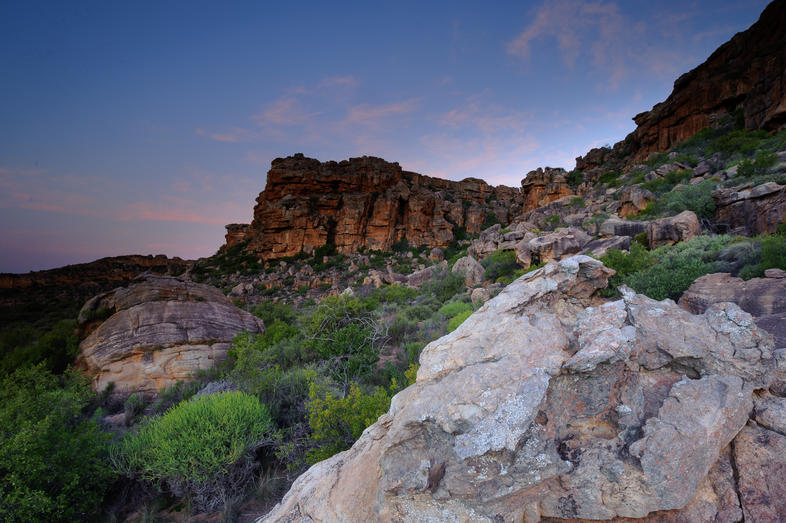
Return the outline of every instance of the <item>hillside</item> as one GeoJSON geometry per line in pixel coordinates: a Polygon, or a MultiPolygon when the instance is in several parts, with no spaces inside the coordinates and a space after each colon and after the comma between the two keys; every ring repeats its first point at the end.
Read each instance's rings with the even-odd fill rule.
{"type": "Polygon", "coordinates": [[[396,163],[370,156],[325,162],[299,155],[274,159],[249,224],[227,224],[226,242],[213,256],[191,262],[159,256],[126,256],[24,275],[0,275],[0,302],[6,316],[0,335],[0,426],[14,429],[0,432],[0,519],[80,520],[333,521],[782,521],[786,515],[782,481],[786,463],[786,20],[786,0],[775,0],[753,26],[716,50],[706,62],[678,79],[668,99],[634,118],[638,129],[612,148],[592,149],[571,170],[543,166],[524,175],[520,187],[493,187],[481,180],[447,181],[404,170],[396,163]]]}

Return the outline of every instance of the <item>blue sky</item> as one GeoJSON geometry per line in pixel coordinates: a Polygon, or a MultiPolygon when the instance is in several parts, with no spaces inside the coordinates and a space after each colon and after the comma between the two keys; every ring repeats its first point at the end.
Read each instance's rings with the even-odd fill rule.
{"type": "Polygon", "coordinates": [[[405,169],[456,180],[471,176],[516,187],[527,172],[541,165],[573,167],[575,158],[593,147],[618,141],[634,128],[631,117],[669,96],[674,79],[705,60],[715,48],[756,21],[767,1],[665,1],[563,0],[524,2],[367,2],[357,2],[149,2],[62,2],[8,1],[0,9],[0,272],[26,272],[122,254],[164,254],[189,258],[211,255],[223,242],[224,223],[248,222],[272,159],[300,152],[327,161],[368,154],[399,162],[405,169]]]}

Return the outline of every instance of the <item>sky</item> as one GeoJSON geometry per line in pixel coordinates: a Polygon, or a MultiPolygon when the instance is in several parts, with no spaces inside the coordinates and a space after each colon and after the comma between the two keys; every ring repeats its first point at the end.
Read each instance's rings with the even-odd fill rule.
{"type": "Polygon", "coordinates": [[[256,195],[263,189],[271,160],[300,152],[323,161],[370,155],[398,162],[404,169],[455,180],[476,176],[494,185],[518,186],[527,172],[540,166],[575,167],[575,158],[594,147],[617,142],[636,127],[630,118],[668,97],[676,78],[704,61],[719,45],[757,20],[766,0],[564,0],[493,2],[381,1],[344,2],[60,1],[11,0],[0,3],[0,272],[28,272],[124,254],[163,254],[191,259],[213,254],[223,244],[224,224],[251,222],[256,195]]]}

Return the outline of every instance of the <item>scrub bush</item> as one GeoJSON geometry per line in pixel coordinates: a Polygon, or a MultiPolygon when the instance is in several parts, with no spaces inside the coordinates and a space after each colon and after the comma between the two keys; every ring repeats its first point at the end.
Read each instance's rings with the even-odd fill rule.
{"type": "Polygon", "coordinates": [[[146,481],[177,496],[189,495],[192,506],[198,511],[213,511],[219,508],[225,499],[245,489],[250,483],[255,466],[254,453],[270,436],[272,425],[268,409],[252,396],[241,392],[226,392],[212,395],[200,396],[176,406],[162,416],[152,418],[141,426],[136,433],[127,433],[121,441],[112,447],[112,462],[117,472],[130,478],[146,481]]]}
{"type": "Polygon", "coordinates": [[[95,519],[107,488],[113,480],[113,474],[107,463],[109,436],[101,431],[97,422],[82,414],[94,397],[85,380],[81,375],[69,373],[61,377],[55,376],[42,366],[20,368],[0,381],[0,521],[16,522],[39,521],[82,521],[95,519]]]}

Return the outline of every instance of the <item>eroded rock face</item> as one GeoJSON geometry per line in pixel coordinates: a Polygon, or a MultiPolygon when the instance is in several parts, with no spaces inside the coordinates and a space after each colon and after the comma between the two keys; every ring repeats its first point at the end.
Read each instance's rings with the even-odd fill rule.
{"type": "Polygon", "coordinates": [[[620,194],[620,207],[618,211],[619,216],[624,217],[634,215],[645,209],[649,203],[656,199],[655,195],[650,191],[643,189],[637,185],[623,188],[620,194]]]}
{"type": "Polygon", "coordinates": [[[398,164],[371,157],[354,158],[339,162],[322,162],[299,155],[275,159],[268,174],[265,190],[258,196],[253,220],[241,238],[235,234],[239,230],[236,225],[227,235],[228,242],[248,241],[247,249],[264,259],[275,259],[312,251],[326,244],[334,244],[340,253],[356,252],[361,248],[389,251],[394,243],[405,240],[412,246],[445,247],[454,239],[454,227],[462,227],[473,233],[479,232],[490,214],[503,223],[509,223],[517,212],[522,198],[518,189],[503,186],[493,187],[480,179],[469,178],[459,182],[438,179],[402,170],[398,164]]]}
{"type": "Polygon", "coordinates": [[[613,272],[591,257],[574,256],[527,274],[503,290],[453,332],[427,346],[421,356],[417,382],[394,397],[389,412],[367,429],[352,448],[316,465],[299,478],[282,501],[263,521],[536,521],[540,518],[582,519],[641,518],[652,514],[654,521],[689,521],[662,517],[684,509],[686,516],[708,521],[739,515],[727,446],[748,420],[754,389],[767,388],[773,377],[773,338],[756,327],[751,316],[732,304],[714,304],[701,316],[692,315],[669,301],[657,302],[624,288],[621,300],[603,303],[595,295],[613,272]]]}
{"type": "Polygon", "coordinates": [[[638,127],[626,139],[634,161],[640,161],[655,151],[664,151],[709,126],[718,114],[729,114],[739,107],[743,110],[745,127],[749,129],[780,129],[786,124],[786,0],[775,0],[765,9],[756,23],[747,30],[738,34],[715,51],[705,62],[676,80],[671,95],[663,102],[655,105],[652,110],[637,115],[634,120],[638,127]]]}
{"type": "Polygon", "coordinates": [[[574,193],[567,181],[567,172],[561,168],[554,168],[546,167],[545,169],[539,168],[528,173],[521,183],[521,191],[524,199],[522,213],[526,213],[543,206],[549,203],[574,193]]]}
{"type": "Polygon", "coordinates": [[[590,241],[591,237],[583,231],[572,227],[560,228],[551,233],[531,239],[528,243],[529,250],[539,263],[559,260],[568,255],[577,253],[590,241]]]}
{"type": "Polygon", "coordinates": [[[767,234],[772,234],[776,232],[778,225],[786,221],[786,186],[780,185],[774,182],[768,182],[752,188],[742,189],[738,188],[720,189],[713,193],[716,209],[714,221],[730,231],[746,235],[767,234]]]}
{"type": "Polygon", "coordinates": [[[81,342],[77,365],[92,375],[95,388],[102,391],[110,381],[115,383],[115,391],[123,393],[140,392],[153,393],[180,380],[189,380],[197,370],[210,368],[225,358],[233,337],[241,331],[256,333],[265,331],[261,320],[236,307],[216,288],[173,277],[162,277],[146,275],[130,285],[95,297],[87,302],[80,313],[79,322],[87,337],[81,342]],[[104,320],[92,320],[97,315],[104,316],[104,320]]]}

